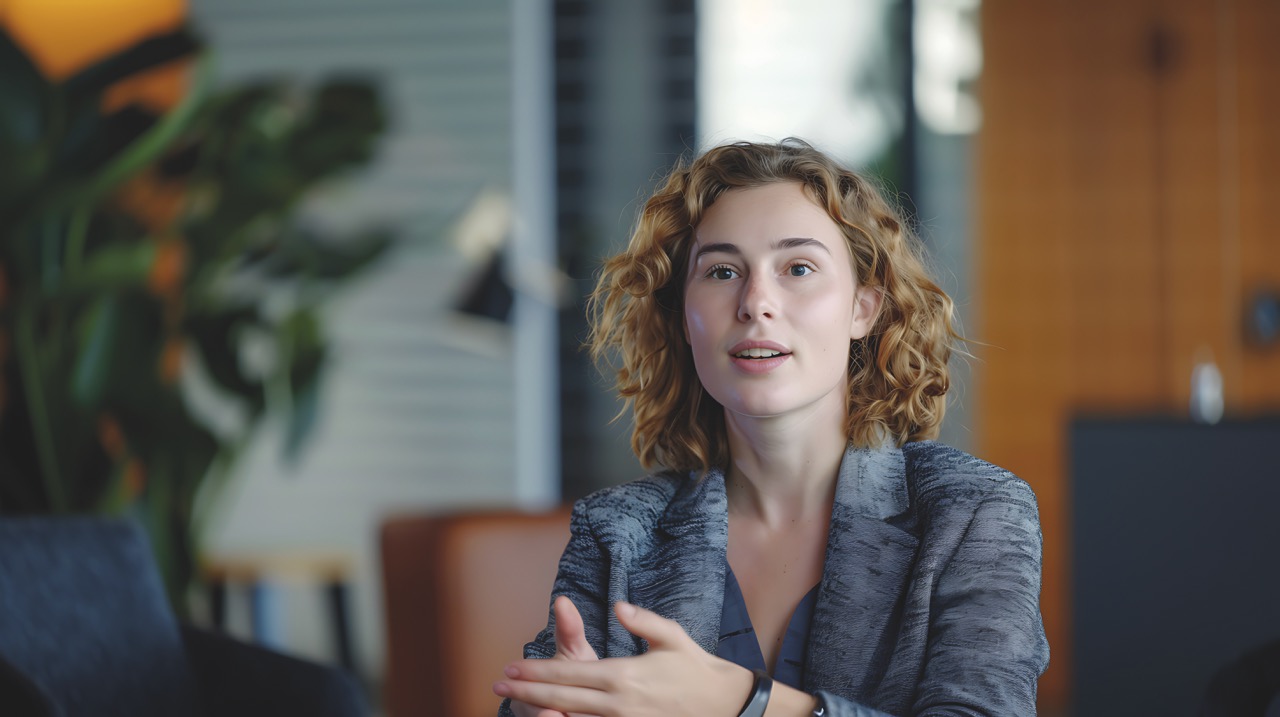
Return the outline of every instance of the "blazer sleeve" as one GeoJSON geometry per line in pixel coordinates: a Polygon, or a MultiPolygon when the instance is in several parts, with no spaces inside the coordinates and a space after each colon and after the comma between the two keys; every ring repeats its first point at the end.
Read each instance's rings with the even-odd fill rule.
{"type": "MultiPolygon", "coordinates": [[[[589,515],[586,500],[575,503],[570,522],[570,538],[560,561],[550,600],[551,605],[559,595],[564,595],[570,598],[582,616],[586,638],[599,657],[605,656],[609,603],[607,592],[610,572],[610,559],[595,533],[589,515]]],[[[549,605],[547,626],[530,642],[524,646],[524,659],[552,658],[556,653],[554,612],[549,605]]],[[[499,717],[512,717],[509,700],[503,700],[498,713],[499,717]]]]}
{"type": "MultiPolygon", "coordinates": [[[[1026,483],[1013,479],[1002,482],[999,490],[980,502],[958,542],[954,553],[938,576],[933,597],[925,662],[910,714],[915,717],[968,716],[1012,717],[1036,715],[1036,685],[1048,662],[1049,652],[1039,607],[1042,541],[1034,493],[1026,483]]],[[[818,692],[826,717],[890,717],[884,713],[825,692],[818,692]]]]}
{"type": "Polygon", "coordinates": [[[914,712],[923,715],[1035,715],[1036,684],[1048,663],[1049,651],[1039,607],[1042,539],[1034,493],[1026,483],[1013,479],[1001,483],[1002,490],[980,503],[950,562],[939,576],[934,597],[928,661],[917,694],[914,712]]]}

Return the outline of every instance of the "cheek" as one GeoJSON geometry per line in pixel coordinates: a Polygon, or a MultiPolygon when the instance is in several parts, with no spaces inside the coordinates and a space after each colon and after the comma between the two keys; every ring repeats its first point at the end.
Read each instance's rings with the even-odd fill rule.
{"type": "Polygon", "coordinates": [[[697,312],[687,306],[684,312],[683,327],[686,342],[692,346],[695,342],[695,337],[701,333],[704,328],[700,317],[697,312]]]}
{"type": "Polygon", "coordinates": [[[818,332],[832,344],[838,340],[847,341],[854,317],[853,296],[844,292],[834,292],[827,294],[814,296],[799,313],[814,332],[818,332]]]}
{"type": "Polygon", "coordinates": [[[706,339],[714,328],[715,307],[708,304],[708,297],[699,295],[696,291],[686,292],[684,304],[683,325],[686,340],[690,345],[695,346],[702,340],[706,339]]]}
{"type": "Polygon", "coordinates": [[[683,324],[685,338],[700,381],[705,384],[704,374],[714,362],[714,356],[717,351],[717,343],[719,339],[715,311],[708,311],[708,307],[696,301],[686,303],[683,324]]]}
{"type": "Polygon", "coordinates": [[[704,361],[705,327],[696,311],[686,310],[684,316],[684,333],[687,349],[693,361],[695,371],[701,374],[702,365],[704,361]]]}

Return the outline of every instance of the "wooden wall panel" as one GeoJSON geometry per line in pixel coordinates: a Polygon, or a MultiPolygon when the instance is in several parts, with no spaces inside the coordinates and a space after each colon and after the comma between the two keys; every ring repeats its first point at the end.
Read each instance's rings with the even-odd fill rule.
{"type": "Polygon", "coordinates": [[[1231,258],[1238,243],[1238,232],[1231,227],[1235,213],[1226,201],[1236,180],[1231,170],[1236,149],[1223,140],[1233,131],[1235,111],[1227,105],[1231,91],[1224,80],[1233,70],[1235,49],[1229,19],[1220,12],[1230,4],[1181,1],[1166,3],[1159,21],[1166,27],[1170,46],[1166,69],[1152,74],[1160,113],[1155,124],[1163,172],[1155,177],[1159,195],[1158,215],[1164,250],[1160,256],[1163,271],[1166,372],[1164,393],[1169,408],[1179,412],[1189,407],[1191,371],[1196,362],[1211,358],[1238,382],[1239,328],[1239,302],[1234,289],[1239,269],[1231,258]]]}
{"type": "Polygon", "coordinates": [[[1039,498],[1046,550],[1042,604],[1053,660],[1041,684],[1041,705],[1049,711],[1070,703],[1070,511],[1066,441],[1069,418],[1081,412],[1186,414],[1192,365],[1211,355],[1224,373],[1228,411],[1238,415],[1280,411],[1280,352],[1247,347],[1242,340],[1242,311],[1248,293],[1263,286],[1280,287],[1280,241],[1273,216],[1280,207],[1280,140],[1275,119],[1280,113],[1279,4],[1262,0],[1151,0],[1147,2],[986,0],[983,5],[984,74],[981,87],[985,122],[979,138],[976,262],[977,352],[975,415],[980,454],[1015,471],[1033,485],[1039,498]]]}
{"type": "MultiPolygon", "coordinates": [[[[1239,114],[1233,138],[1238,145],[1238,185],[1231,209],[1239,212],[1238,227],[1240,238],[1238,286],[1245,298],[1263,287],[1280,294],[1280,118],[1280,3],[1275,2],[1235,3],[1234,29],[1238,44],[1235,60],[1238,68],[1237,93],[1233,100],[1239,114]]],[[[1280,395],[1280,346],[1266,350],[1245,350],[1240,353],[1236,381],[1227,385],[1228,398],[1248,413],[1275,412],[1280,395]]]]}

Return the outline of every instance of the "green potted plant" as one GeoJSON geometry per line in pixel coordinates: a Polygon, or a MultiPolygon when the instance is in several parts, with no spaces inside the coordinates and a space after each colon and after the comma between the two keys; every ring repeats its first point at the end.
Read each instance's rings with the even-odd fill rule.
{"type": "Polygon", "coordinates": [[[289,420],[288,449],[295,451],[306,436],[327,351],[318,307],[331,288],[369,265],[389,244],[389,233],[378,229],[354,236],[322,234],[296,221],[297,204],[318,185],[367,162],[386,123],[376,88],[365,81],[335,80],[310,89],[268,83],[211,91],[209,60],[186,27],[163,32],[67,76],[51,80],[0,25],[0,514],[90,512],[135,514],[147,527],[176,610],[196,573],[197,495],[207,483],[226,477],[238,448],[265,417],[277,412],[289,420]],[[103,102],[123,80],[195,58],[195,78],[179,103],[162,114],[137,103],[103,102]],[[239,427],[215,430],[190,401],[192,383],[211,387],[239,409],[239,427]],[[255,366],[245,360],[250,343],[271,359],[255,366]]]}

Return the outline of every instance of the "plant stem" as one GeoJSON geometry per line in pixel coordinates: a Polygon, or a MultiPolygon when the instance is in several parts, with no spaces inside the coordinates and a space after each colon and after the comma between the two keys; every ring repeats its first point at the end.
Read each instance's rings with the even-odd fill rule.
{"type": "Polygon", "coordinates": [[[90,218],[93,212],[91,205],[85,204],[78,207],[72,211],[68,229],[66,256],[67,268],[69,272],[74,272],[80,268],[86,243],[90,218]]]}
{"type": "Polygon", "coordinates": [[[41,474],[52,512],[65,512],[69,507],[63,482],[58,467],[51,423],[40,371],[40,363],[36,348],[34,309],[23,301],[18,312],[14,340],[16,345],[19,368],[26,396],[41,474]]]}
{"type": "Polygon", "coordinates": [[[40,246],[40,270],[42,286],[46,293],[51,293],[56,286],[60,275],[60,263],[59,258],[61,218],[55,215],[45,218],[41,225],[40,246]]]}

